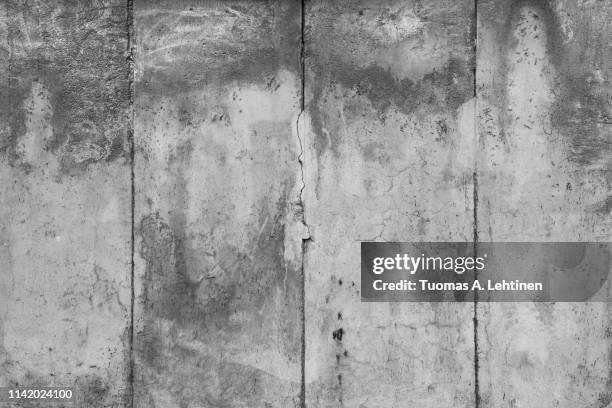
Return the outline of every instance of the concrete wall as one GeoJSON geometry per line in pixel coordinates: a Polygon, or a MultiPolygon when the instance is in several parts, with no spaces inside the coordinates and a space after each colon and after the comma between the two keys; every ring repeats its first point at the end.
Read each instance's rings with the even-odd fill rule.
{"type": "Polygon", "coordinates": [[[610,148],[612,52],[611,7],[607,2],[558,0],[485,0],[268,1],[232,0],[216,1],[7,1],[0,4],[0,181],[0,386],[69,385],[80,391],[80,406],[147,407],[607,407],[612,401],[609,306],[605,303],[562,304],[360,303],[358,241],[608,241],[610,237],[610,148]]]}
{"type": "MultiPolygon", "coordinates": [[[[479,1],[477,80],[479,138],[478,163],[478,239],[485,241],[610,241],[610,232],[611,100],[612,50],[609,45],[612,37],[608,22],[612,16],[612,7],[608,2],[569,1],[479,1]]],[[[612,400],[610,345],[610,306],[606,303],[478,304],[479,371],[482,406],[503,406],[608,407],[612,400]]]]}

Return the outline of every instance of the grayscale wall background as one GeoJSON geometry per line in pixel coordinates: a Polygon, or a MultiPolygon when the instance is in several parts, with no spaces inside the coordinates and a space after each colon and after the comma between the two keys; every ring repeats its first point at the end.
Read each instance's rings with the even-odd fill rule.
{"type": "Polygon", "coordinates": [[[0,386],[69,385],[82,393],[81,407],[356,407],[612,407],[612,323],[608,303],[513,304],[509,303],[360,303],[359,241],[609,241],[611,228],[612,114],[612,2],[589,0],[503,0],[249,1],[3,0],[0,11],[0,386]]]}

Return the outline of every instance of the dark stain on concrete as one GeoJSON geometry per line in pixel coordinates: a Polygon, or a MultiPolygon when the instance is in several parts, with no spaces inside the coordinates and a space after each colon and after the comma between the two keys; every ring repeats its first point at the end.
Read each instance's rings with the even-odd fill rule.
{"type": "MultiPolygon", "coordinates": [[[[564,34],[554,3],[549,0],[516,0],[512,2],[490,2],[486,12],[483,16],[493,29],[499,30],[497,35],[500,52],[516,48],[514,33],[516,26],[523,11],[531,13],[531,17],[542,22],[545,30],[547,55],[554,68],[553,88],[554,100],[551,112],[551,124],[568,141],[568,157],[579,166],[603,166],[608,173],[612,168],[609,158],[612,148],[609,136],[612,124],[612,108],[609,101],[612,96],[609,77],[612,73],[612,52],[608,46],[612,36],[594,26],[593,16],[595,11],[572,6],[571,17],[578,27],[571,39],[564,34]],[[498,16],[506,16],[504,24],[497,24],[498,16]]],[[[506,112],[507,100],[506,87],[500,87],[500,95],[502,118],[501,128],[505,128],[512,118],[506,112]]],[[[504,84],[508,82],[510,58],[506,53],[502,58],[498,74],[504,84]]]]}
{"type": "Polygon", "coordinates": [[[597,407],[600,408],[604,408],[609,407],[612,402],[612,392],[600,392],[598,396],[598,403],[597,407]]]}
{"type": "Polygon", "coordinates": [[[333,339],[338,341],[341,342],[345,333],[343,328],[339,328],[339,329],[333,331],[332,336],[333,339]]]}
{"type": "Polygon", "coordinates": [[[328,87],[338,84],[346,89],[353,90],[357,96],[364,96],[369,100],[383,123],[387,109],[393,107],[406,114],[410,114],[420,108],[426,107],[434,112],[443,112],[454,111],[473,95],[473,77],[470,62],[452,57],[441,71],[436,70],[427,74],[420,81],[415,82],[408,78],[398,79],[387,69],[374,65],[362,68],[329,59],[312,51],[312,55],[309,59],[315,81],[311,84],[313,97],[309,107],[316,136],[315,147],[319,158],[327,149],[337,154],[339,145],[342,141],[339,135],[330,131],[329,138],[324,134],[323,129],[329,127],[328,122],[334,123],[337,118],[330,118],[326,112],[320,109],[324,104],[324,94],[328,87]]]}
{"type": "Polygon", "coordinates": [[[597,212],[601,214],[606,215],[610,214],[612,211],[612,196],[608,196],[607,199],[602,202],[596,210],[597,212]]]}
{"type": "MultiPolygon", "coordinates": [[[[180,332],[188,332],[194,337],[190,340],[206,343],[213,347],[218,343],[226,343],[247,330],[242,324],[248,325],[255,344],[268,344],[279,340],[259,330],[271,316],[257,311],[268,310],[267,300],[271,299],[278,285],[283,285],[285,267],[283,263],[284,237],[283,226],[277,222],[269,234],[269,238],[253,257],[231,248],[224,249],[216,267],[204,270],[188,254],[192,250],[185,232],[173,228],[158,215],[154,214],[144,218],[140,226],[142,241],[141,253],[147,264],[145,277],[144,300],[146,314],[144,331],[138,335],[140,345],[139,352],[148,367],[158,374],[158,382],[175,384],[168,388],[178,401],[183,400],[182,389],[187,388],[198,389],[214,376],[227,390],[219,392],[207,387],[194,398],[203,403],[207,402],[215,406],[223,400],[227,404],[243,397],[252,402],[261,398],[263,379],[258,382],[258,378],[268,375],[254,368],[228,362],[206,362],[215,358],[177,345],[168,347],[177,340],[180,332]],[[172,322],[170,338],[160,332],[159,318],[172,322]],[[237,312],[248,315],[247,322],[240,324],[231,321],[231,315],[237,312]],[[215,365],[215,371],[209,371],[208,363],[215,365]],[[252,380],[254,384],[242,384],[252,380]]],[[[293,311],[289,310],[281,314],[279,323],[286,336],[279,345],[288,356],[297,356],[300,343],[299,331],[291,319],[293,311]]],[[[296,294],[298,285],[296,271],[291,271],[285,295],[288,308],[296,294]]]]}
{"type": "MultiPolygon", "coordinates": [[[[111,393],[109,385],[101,378],[97,376],[88,376],[84,377],[80,377],[75,384],[78,389],[81,406],[95,408],[107,407],[111,393]]],[[[110,399],[115,401],[115,398],[110,399]]]]}
{"type": "Polygon", "coordinates": [[[49,91],[53,114],[51,120],[53,138],[43,147],[58,156],[62,173],[77,174],[95,161],[109,161],[128,157],[127,141],[129,94],[129,65],[125,58],[127,36],[125,1],[107,1],[104,7],[96,7],[84,2],[61,2],[57,4],[40,1],[28,2],[9,1],[5,5],[7,28],[7,47],[0,51],[6,59],[6,68],[0,88],[0,94],[5,95],[5,102],[0,105],[0,119],[6,123],[8,128],[0,137],[0,155],[12,165],[27,171],[31,164],[23,161],[16,151],[17,140],[26,132],[27,112],[23,104],[36,81],[49,91]]]}
{"type": "MultiPolygon", "coordinates": [[[[286,202],[280,200],[273,214],[262,213],[263,220],[268,217],[273,220],[263,233],[265,236],[250,255],[228,245],[214,254],[215,264],[203,264],[189,234],[185,219],[178,214],[171,215],[167,221],[158,214],[151,214],[141,219],[139,231],[142,238],[141,254],[147,263],[144,284],[145,325],[142,333],[138,334],[138,352],[148,368],[156,372],[159,380],[179,383],[185,381],[195,387],[194,379],[199,375],[206,376],[204,367],[185,372],[183,365],[188,361],[190,367],[198,361],[213,358],[176,346],[168,347],[182,332],[192,333],[190,340],[211,345],[231,343],[234,336],[241,336],[246,330],[253,337],[253,344],[278,347],[292,360],[298,355],[301,344],[299,325],[295,320],[294,300],[298,295],[300,284],[300,274],[284,263],[285,232],[282,220],[286,202]],[[269,319],[274,319],[284,334],[282,341],[273,333],[260,329],[269,326],[269,319]],[[283,292],[285,309],[278,312],[272,300],[280,287],[283,292]],[[171,322],[170,340],[160,331],[159,320],[171,322]],[[247,319],[242,322],[232,321],[232,315],[243,314],[247,319]]],[[[235,380],[248,381],[246,375],[265,375],[255,369],[225,361],[219,364],[219,380],[228,386],[235,380]]],[[[231,398],[225,394],[211,390],[204,392],[206,398],[231,398]]],[[[262,392],[254,391],[249,401],[253,401],[262,392]]],[[[178,402],[180,392],[176,390],[178,402]]]]}
{"type": "Polygon", "coordinates": [[[142,92],[172,97],[198,89],[234,82],[239,84],[270,83],[279,71],[284,68],[300,76],[299,51],[297,45],[301,36],[299,3],[288,0],[262,1],[235,1],[213,2],[201,0],[187,1],[160,0],[156,1],[137,0],[135,5],[136,11],[136,26],[142,28],[156,27],[154,32],[142,31],[137,33],[142,39],[141,59],[146,73],[138,82],[138,87],[142,92]],[[176,33],[176,27],[208,27],[190,34],[176,33]],[[166,38],[169,44],[158,48],[158,40],[166,38]],[[210,27],[219,27],[219,31],[209,33],[210,27]],[[177,35],[185,40],[174,41],[177,35]],[[231,36],[230,41],[219,34],[231,36]]]}
{"type": "MultiPolygon", "coordinates": [[[[456,109],[473,96],[475,58],[473,32],[475,28],[473,2],[435,1],[404,1],[306,2],[306,67],[307,110],[310,115],[314,137],[313,142],[317,166],[321,167],[321,161],[327,152],[338,159],[342,150],[341,146],[354,136],[344,134],[337,110],[329,107],[336,103],[330,98],[341,99],[341,113],[348,123],[357,120],[367,120],[384,125],[389,114],[395,110],[406,115],[423,112],[433,115],[454,115],[456,109]],[[374,55],[382,51],[386,58],[411,59],[410,52],[401,49],[403,43],[419,48],[430,39],[427,30],[448,42],[449,54],[435,66],[424,70],[423,75],[415,71],[415,77],[401,76],[387,67],[387,63],[368,59],[367,54],[374,55]],[[421,25],[409,34],[386,37],[386,32],[379,31],[380,27],[402,27],[404,14],[421,25]]],[[[385,152],[367,145],[363,153],[366,160],[375,160],[386,164],[385,152]]],[[[384,147],[384,135],[379,135],[384,147]]]]}
{"type": "MultiPolygon", "coordinates": [[[[171,350],[160,358],[159,364],[165,368],[159,375],[158,380],[177,406],[186,407],[198,406],[205,407],[266,406],[298,406],[296,398],[288,398],[280,404],[268,401],[266,394],[270,395],[271,388],[275,380],[270,374],[252,367],[227,361],[222,361],[216,356],[198,353],[192,349],[176,344],[171,350]]],[[[136,400],[136,406],[145,408],[156,407],[155,400],[147,389],[140,390],[136,400]]],[[[165,339],[166,343],[173,342],[174,339],[165,339]]]]}
{"type": "MultiPolygon", "coordinates": [[[[267,235],[250,255],[232,247],[220,248],[215,255],[215,263],[207,265],[200,262],[201,253],[193,245],[187,230],[186,222],[179,209],[170,215],[170,220],[166,221],[157,213],[146,216],[140,221],[141,253],[146,262],[144,301],[151,315],[204,329],[234,327],[228,320],[230,314],[239,310],[252,314],[264,305],[268,297],[287,277],[289,290],[296,287],[298,282],[296,271],[292,271],[285,277],[284,245],[285,235],[282,213],[261,215],[273,220],[263,233],[267,235]]],[[[277,211],[286,205],[279,201],[277,211]]],[[[252,316],[259,321],[266,318],[252,316]]]]}
{"type": "MultiPolygon", "coordinates": [[[[147,262],[145,281],[144,301],[150,311],[155,315],[166,318],[181,317],[187,317],[180,312],[185,310],[195,303],[196,290],[201,282],[190,280],[187,275],[185,259],[184,237],[178,236],[175,231],[156,214],[144,218],[141,222],[140,227],[142,241],[141,254],[147,262]]],[[[189,314],[198,312],[194,310],[189,314]]]]}

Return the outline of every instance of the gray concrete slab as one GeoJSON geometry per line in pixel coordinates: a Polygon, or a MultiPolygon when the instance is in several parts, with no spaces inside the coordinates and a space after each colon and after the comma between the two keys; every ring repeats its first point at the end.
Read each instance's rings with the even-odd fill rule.
{"type": "Polygon", "coordinates": [[[131,200],[128,131],[129,127],[129,66],[125,61],[128,35],[126,28],[127,8],[123,1],[102,1],[95,5],[60,1],[7,1],[0,4],[1,102],[0,109],[0,339],[0,386],[42,386],[71,387],[80,391],[84,406],[123,406],[129,392],[129,340],[131,289],[131,200]]]}
{"type": "Polygon", "coordinates": [[[473,232],[472,191],[475,146],[473,86],[472,2],[358,1],[336,3],[313,1],[306,2],[306,113],[300,123],[305,142],[305,216],[312,240],[306,244],[305,261],[306,297],[306,407],[461,407],[474,405],[474,385],[472,304],[437,303],[369,304],[360,302],[360,241],[471,241],[473,232]]]}
{"type": "Polygon", "coordinates": [[[136,64],[135,109],[136,250],[137,304],[135,325],[136,329],[135,407],[287,407],[300,405],[302,362],[302,246],[300,145],[296,131],[300,108],[301,76],[299,53],[301,32],[299,3],[281,2],[150,2],[135,3],[136,64]]]}
{"type": "MultiPolygon", "coordinates": [[[[610,79],[612,72],[610,20],[612,9],[607,2],[569,1],[479,1],[477,78],[479,123],[478,216],[479,240],[487,241],[610,241],[610,79]]],[[[481,304],[478,311],[479,371],[482,406],[537,406],[542,407],[609,406],[612,394],[610,379],[610,309],[607,303],[549,303],[545,304],[481,304]]]]}

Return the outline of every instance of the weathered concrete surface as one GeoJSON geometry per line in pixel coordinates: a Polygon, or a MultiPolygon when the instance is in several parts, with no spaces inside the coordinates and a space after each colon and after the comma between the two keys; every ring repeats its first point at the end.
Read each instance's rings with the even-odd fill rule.
{"type": "Polygon", "coordinates": [[[472,192],[475,140],[473,92],[473,45],[471,39],[473,1],[364,1],[334,2],[310,1],[306,3],[306,112],[300,125],[305,147],[305,216],[313,241],[308,242],[305,258],[306,296],[306,407],[461,407],[474,405],[472,304],[373,304],[359,303],[360,240],[395,241],[472,241],[472,192]]]}
{"type": "MultiPolygon", "coordinates": [[[[611,125],[612,31],[609,26],[612,15],[610,2],[574,1],[500,1],[478,2],[478,65],[479,158],[478,219],[479,239],[483,241],[609,241],[611,228],[610,207],[611,125]]],[[[542,407],[608,407],[612,400],[610,323],[610,306],[605,303],[580,304],[481,304],[478,311],[479,369],[481,406],[542,407]]]]}
{"type": "Polygon", "coordinates": [[[0,343],[0,386],[41,385],[70,386],[85,394],[85,406],[116,406],[124,402],[127,388],[128,362],[128,328],[130,324],[130,172],[127,151],[129,93],[128,80],[129,67],[125,60],[126,42],[126,4],[122,1],[76,2],[58,1],[5,1],[0,6],[0,92],[2,96],[0,107],[0,343]]]}
{"type": "Polygon", "coordinates": [[[10,1],[0,4],[0,344],[0,386],[46,384],[74,387],[84,394],[83,406],[132,406],[129,380],[135,358],[135,407],[395,407],[468,406],[607,407],[612,401],[610,307],[606,304],[479,304],[476,312],[478,357],[475,361],[472,304],[361,304],[359,290],[359,240],[472,241],[475,211],[480,241],[610,241],[611,100],[612,52],[612,6],[606,2],[558,0],[479,0],[477,102],[473,98],[473,2],[464,0],[305,2],[306,95],[302,95],[301,3],[293,1],[139,1],[135,3],[135,216],[133,220],[128,132],[132,125],[127,44],[130,8],[127,1],[10,1]],[[135,225],[135,349],[131,356],[131,223],[135,225]],[[473,173],[476,168],[478,206],[474,208],[473,173]]]}
{"type": "Polygon", "coordinates": [[[303,233],[300,198],[301,182],[297,128],[301,87],[299,63],[300,27],[300,3],[289,1],[263,2],[179,2],[169,1],[135,3],[136,62],[135,115],[136,161],[136,272],[137,278],[135,407],[292,407],[301,404],[302,304],[301,248],[303,233]]]}

